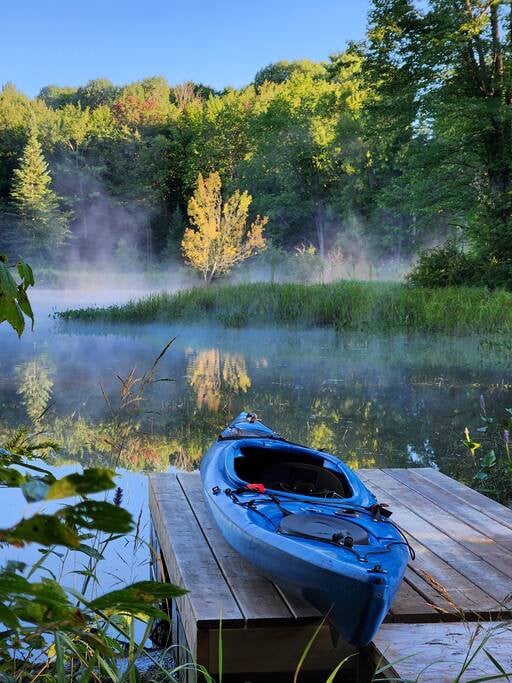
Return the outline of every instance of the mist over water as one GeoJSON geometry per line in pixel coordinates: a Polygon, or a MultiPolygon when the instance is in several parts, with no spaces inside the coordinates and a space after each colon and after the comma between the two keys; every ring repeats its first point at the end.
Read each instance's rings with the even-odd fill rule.
{"type": "MultiPolygon", "coordinates": [[[[324,329],[228,329],[215,325],[66,323],[51,318],[52,311],[79,305],[119,303],[152,290],[136,286],[131,289],[36,290],[32,296],[37,319],[34,332],[27,331],[20,340],[6,325],[0,327],[0,444],[23,425],[56,439],[63,448],[49,460],[58,471],[93,465],[118,466],[125,504],[141,522],[141,529],[148,531],[146,471],[164,471],[172,467],[195,469],[205,451],[230,419],[243,409],[255,410],[266,423],[287,438],[335,453],[354,467],[433,466],[461,477],[473,467],[462,441],[465,426],[473,430],[479,425],[479,396],[484,394],[489,412],[497,416],[512,405],[512,389],[509,360],[475,338],[442,338],[340,334],[324,329]],[[107,442],[112,430],[112,413],[101,390],[116,407],[119,397],[120,377],[125,377],[135,366],[137,376],[147,369],[170,338],[176,339],[158,367],[158,376],[170,380],[151,385],[141,409],[130,417],[133,429],[122,453],[113,458],[107,442]]],[[[133,548],[113,548],[103,586],[115,585],[118,576],[147,577],[147,550],[134,554],[133,548]]],[[[27,512],[25,503],[13,493],[3,494],[5,519],[12,522],[27,512]]]]}

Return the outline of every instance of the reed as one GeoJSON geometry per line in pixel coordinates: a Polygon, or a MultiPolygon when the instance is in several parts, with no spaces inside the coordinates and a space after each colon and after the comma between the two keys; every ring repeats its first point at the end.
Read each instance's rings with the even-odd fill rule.
{"type": "Polygon", "coordinates": [[[317,285],[263,283],[201,287],[176,292],[155,294],[117,306],[83,308],[61,312],[57,316],[64,320],[125,322],[180,321],[216,321],[227,327],[241,328],[250,324],[261,325],[288,324],[302,327],[331,326],[338,330],[385,331],[462,334],[508,331],[512,328],[512,293],[499,290],[490,291],[484,288],[458,287],[435,289],[421,288],[399,283],[348,281],[317,285]]]}

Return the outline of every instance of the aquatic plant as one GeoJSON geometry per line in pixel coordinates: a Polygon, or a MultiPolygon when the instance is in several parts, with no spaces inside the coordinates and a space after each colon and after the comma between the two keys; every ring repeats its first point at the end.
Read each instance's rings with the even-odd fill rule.
{"type": "Polygon", "coordinates": [[[468,450],[474,463],[473,481],[468,483],[483,493],[508,506],[512,506],[512,459],[510,451],[510,432],[512,428],[512,408],[507,408],[504,415],[498,418],[488,414],[485,398],[481,394],[480,399],[480,425],[477,429],[479,442],[472,441],[468,427],[465,431],[465,436],[463,443],[468,450]],[[484,454],[480,457],[476,456],[477,448],[484,454]]]}
{"type": "Polygon", "coordinates": [[[349,281],[340,281],[335,283],[315,285],[258,283],[195,288],[174,293],[155,294],[117,306],[83,308],[60,312],[58,316],[61,320],[132,322],[209,320],[218,321],[230,327],[242,327],[248,325],[288,324],[302,326],[329,326],[339,330],[374,331],[395,331],[433,333],[466,334],[505,331],[512,330],[512,294],[501,290],[492,291],[482,288],[449,287],[435,290],[396,283],[349,281]]]}

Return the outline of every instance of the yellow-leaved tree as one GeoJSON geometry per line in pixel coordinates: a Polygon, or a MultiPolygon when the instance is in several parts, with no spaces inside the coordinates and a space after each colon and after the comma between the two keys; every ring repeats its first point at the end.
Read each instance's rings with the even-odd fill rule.
{"type": "Polygon", "coordinates": [[[235,264],[240,263],[254,254],[265,249],[266,244],[263,232],[269,217],[257,216],[251,225],[247,226],[248,213],[252,198],[247,192],[236,191],[223,203],[221,178],[217,172],[212,172],[205,178],[199,173],[196,189],[188,204],[188,214],[192,227],[186,228],[182,244],[182,249],[186,262],[201,273],[206,283],[210,284],[213,278],[227,274],[235,264]]]}

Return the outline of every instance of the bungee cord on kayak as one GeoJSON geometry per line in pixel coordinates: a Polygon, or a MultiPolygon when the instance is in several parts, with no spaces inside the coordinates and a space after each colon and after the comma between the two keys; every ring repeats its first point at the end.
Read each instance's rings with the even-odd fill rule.
{"type": "MultiPolygon", "coordinates": [[[[273,526],[276,533],[286,533],[307,539],[319,540],[353,552],[360,562],[367,562],[367,556],[390,551],[393,545],[401,544],[407,547],[411,560],[415,560],[415,551],[398,525],[389,519],[391,513],[385,504],[377,504],[368,509],[357,506],[335,511],[336,517],[352,517],[356,512],[368,515],[377,520],[376,514],[380,515],[379,521],[391,524],[399,533],[403,540],[390,541],[384,537],[373,535],[376,540],[383,542],[381,547],[369,550],[364,553],[358,552],[353,546],[358,542],[349,534],[344,535],[337,532],[333,533],[331,537],[326,537],[311,535],[303,532],[299,529],[294,529],[292,533],[288,531],[283,531],[282,524],[278,524],[270,517],[256,507],[266,503],[275,503],[283,517],[291,516],[298,517],[300,513],[290,511],[283,507],[283,503],[287,502],[269,491],[261,484],[252,484],[235,490],[227,488],[223,491],[235,504],[243,506],[261,515],[273,526]],[[237,497],[242,494],[265,494],[266,498],[252,498],[244,502],[237,497]],[[381,515],[383,510],[386,515],[381,515]]],[[[327,515],[321,520],[325,523],[327,515]]],[[[216,494],[220,493],[220,489],[214,492],[216,494]]],[[[309,512],[316,512],[312,508],[309,512]]],[[[315,501],[315,505],[319,504],[315,501]]]]}

